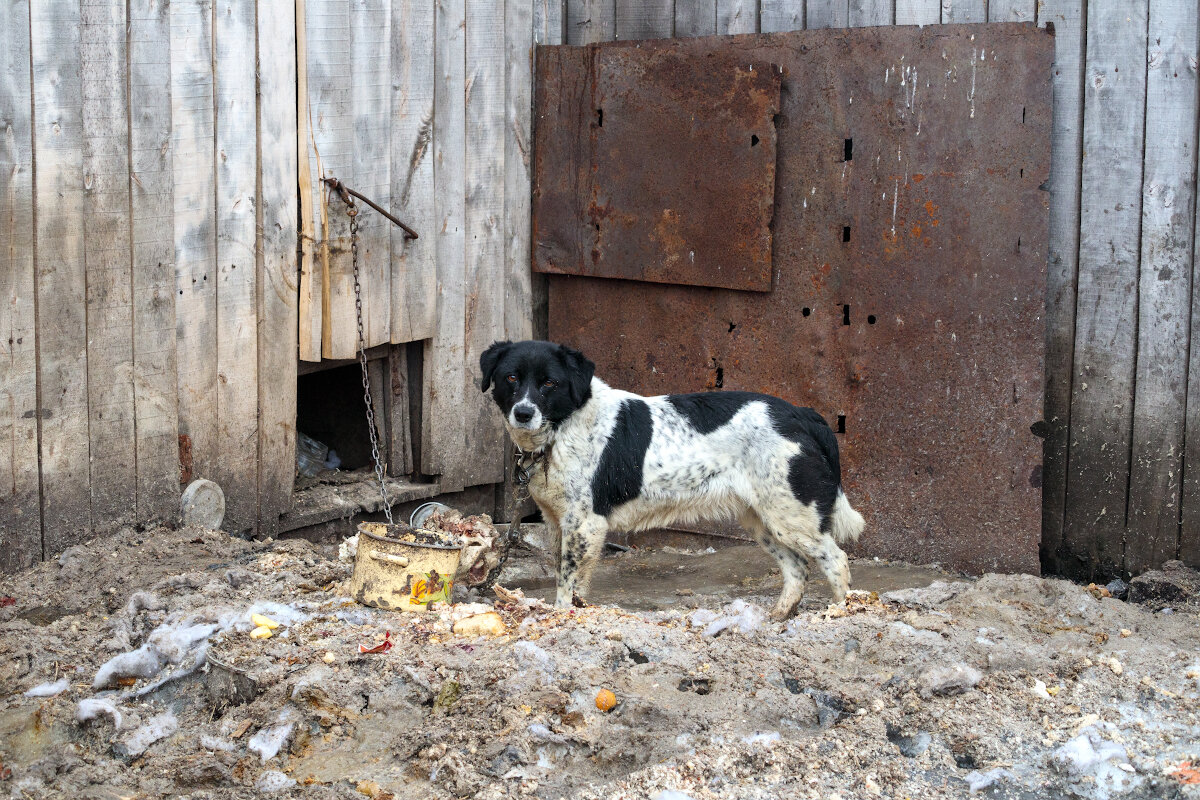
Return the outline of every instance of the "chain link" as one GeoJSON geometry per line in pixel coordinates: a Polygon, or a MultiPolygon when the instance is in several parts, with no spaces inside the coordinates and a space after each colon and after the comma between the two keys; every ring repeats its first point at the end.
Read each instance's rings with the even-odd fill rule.
{"type": "Polygon", "coordinates": [[[384,513],[389,525],[394,524],[390,500],[388,496],[382,461],[380,455],[370,383],[366,350],[362,306],[362,298],[358,258],[358,210],[352,199],[343,193],[342,198],[346,203],[348,215],[350,219],[350,234],[358,343],[358,352],[362,375],[363,394],[374,466],[384,513]]]}

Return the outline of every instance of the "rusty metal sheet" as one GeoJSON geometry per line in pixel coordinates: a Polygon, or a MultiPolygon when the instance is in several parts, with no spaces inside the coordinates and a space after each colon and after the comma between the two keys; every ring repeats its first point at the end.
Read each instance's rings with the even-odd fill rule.
{"type": "Polygon", "coordinates": [[[535,112],[534,269],[543,272],[770,292],[772,281],[771,238],[776,150],[774,119],[780,100],[780,71],[768,62],[755,62],[738,53],[714,50],[698,61],[688,53],[654,48],[540,48],[535,112]]]}
{"type": "Polygon", "coordinates": [[[550,335],[593,356],[600,376],[615,386],[649,394],[723,388],[767,392],[818,410],[839,432],[845,486],[869,524],[856,552],[972,571],[1039,571],[1041,444],[1029,428],[1042,417],[1045,278],[1048,194],[1040,187],[1048,178],[1053,38],[1029,25],[998,24],[841,30],[641,43],[699,60],[728,48],[756,63],[779,63],[786,68],[778,130],[773,293],[761,294],[560,276],[550,278],[550,335]]]}

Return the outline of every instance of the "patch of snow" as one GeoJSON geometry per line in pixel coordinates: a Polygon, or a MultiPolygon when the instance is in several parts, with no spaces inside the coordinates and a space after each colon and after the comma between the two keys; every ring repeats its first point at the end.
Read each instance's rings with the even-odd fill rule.
{"type": "Polygon", "coordinates": [[[120,729],[122,724],[122,715],[114,703],[109,700],[97,698],[87,698],[79,701],[76,708],[75,717],[76,722],[82,724],[97,719],[102,715],[110,717],[116,729],[120,729]]]}
{"type": "Polygon", "coordinates": [[[255,784],[255,789],[262,793],[273,793],[294,787],[297,782],[283,773],[276,770],[267,770],[260,775],[255,784]]]}
{"type": "Polygon", "coordinates": [[[31,698],[56,696],[67,690],[70,684],[68,678],[64,677],[54,682],[46,682],[33,687],[24,693],[24,697],[31,698]]]}

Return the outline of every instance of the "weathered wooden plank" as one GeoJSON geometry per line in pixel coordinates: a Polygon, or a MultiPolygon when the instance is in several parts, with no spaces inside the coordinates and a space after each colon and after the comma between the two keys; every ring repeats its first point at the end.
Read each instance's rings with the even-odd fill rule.
{"type": "Polygon", "coordinates": [[[350,182],[353,171],[354,120],[351,88],[348,78],[351,72],[350,0],[306,0],[305,24],[307,53],[308,117],[311,128],[308,150],[313,191],[313,214],[316,231],[315,260],[321,279],[322,358],[352,358],[358,349],[348,219],[345,206],[336,195],[330,195],[321,179],[330,175],[350,182]]]}
{"type": "Polygon", "coordinates": [[[1064,564],[1067,574],[1079,577],[1114,574],[1122,570],[1130,460],[1136,325],[1142,161],[1129,155],[1141,152],[1145,102],[1147,5],[1145,1],[1114,6],[1096,5],[1088,9],[1084,104],[1084,128],[1080,247],[1066,516],[1063,549],[1084,559],[1084,564],[1064,564]]]}
{"type": "Polygon", "coordinates": [[[564,44],[566,34],[567,4],[566,0],[532,0],[532,14],[533,34],[537,44],[564,44]]]}
{"type": "Polygon", "coordinates": [[[391,302],[391,342],[400,343],[429,338],[435,329],[437,278],[435,254],[432,140],[434,85],[433,42],[434,4],[428,0],[393,0],[391,60],[394,78],[391,99],[391,195],[395,213],[419,234],[417,241],[406,239],[402,230],[393,226],[390,232],[392,249],[391,302]]]}
{"type": "Polygon", "coordinates": [[[987,22],[1012,22],[1031,23],[1035,21],[1037,13],[1037,0],[987,0],[987,22]]]}
{"type": "Polygon", "coordinates": [[[1128,529],[1125,551],[1125,570],[1136,574],[1175,558],[1178,541],[1181,479],[1183,464],[1185,402],[1188,377],[1188,350],[1179,346],[1189,335],[1196,184],[1197,102],[1195,65],[1197,61],[1197,8],[1194,0],[1152,0],[1149,10],[1144,167],[1142,201],[1138,325],[1128,529]]]}
{"type": "Polygon", "coordinates": [[[850,0],[848,18],[850,27],[879,26],[886,26],[894,23],[895,6],[892,0],[850,0]]]}
{"type": "MultiPolygon", "coordinates": [[[[390,153],[390,113],[391,91],[390,59],[391,45],[391,0],[351,0],[351,80],[353,114],[352,177],[346,179],[351,186],[385,208],[391,208],[390,153]]],[[[358,218],[358,257],[361,282],[364,335],[366,347],[390,342],[391,302],[391,261],[392,223],[371,208],[361,206],[358,218]]]]}
{"type": "Polygon", "coordinates": [[[1075,332],[1075,294],[1077,281],[1083,121],[1083,77],[1084,29],[1079,4],[1073,0],[1048,0],[1042,8],[1041,23],[1053,22],[1056,31],[1053,79],[1053,112],[1050,187],[1051,196],[1048,241],[1045,404],[1046,438],[1044,443],[1042,564],[1046,570],[1060,571],[1059,552],[1062,541],[1066,488],[1069,420],[1075,332]]]}
{"type": "Polygon", "coordinates": [[[43,508],[44,552],[48,556],[90,536],[91,516],[87,382],[87,332],[83,218],[84,206],[82,97],[80,50],[81,28],[79,4],[65,0],[46,0],[31,5],[31,42],[34,162],[36,166],[36,276],[41,434],[40,444],[43,508]]]}
{"type": "Polygon", "coordinates": [[[941,15],[939,0],[896,0],[895,15],[895,25],[923,25],[939,24],[941,15]]]}
{"type": "Polygon", "coordinates": [[[323,324],[323,282],[322,265],[317,252],[317,215],[321,193],[316,182],[319,178],[313,141],[309,96],[307,35],[308,33],[306,0],[296,0],[295,10],[296,22],[297,135],[299,206],[299,234],[300,248],[298,318],[299,357],[302,361],[320,361],[323,324]]]}
{"type": "Polygon", "coordinates": [[[660,38],[668,38],[672,36],[674,23],[674,0],[615,0],[615,40],[630,40],[660,38]]]}
{"type": "Polygon", "coordinates": [[[476,376],[480,355],[494,342],[505,337],[505,241],[504,234],[506,105],[505,100],[506,59],[504,26],[497,26],[492,21],[504,14],[504,0],[466,0],[466,105],[465,214],[466,236],[464,279],[465,305],[465,354],[461,372],[464,388],[467,457],[460,468],[465,486],[503,481],[503,424],[488,397],[479,391],[476,376]]]}
{"type": "Polygon", "coordinates": [[[410,422],[410,406],[407,349],[406,345],[392,346],[386,362],[387,379],[385,396],[388,409],[388,474],[394,477],[402,477],[413,473],[413,459],[410,422]]]}
{"type": "Polygon", "coordinates": [[[436,259],[438,274],[437,330],[425,354],[423,384],[425,394],[423,422],[422,469],[427,474],[441,474],[444,492],[462,488],[459,475],[466,457],[464,429],[465,298],[464,283],[465,243],[465,94],[465,0],[440,0],[435,9],[435,125],[433,137],[436,259]]]}
{"type": "MultiPolygon", "coordinates": [[[[503,127],[504,194],[503,201],[503,281],[504,309],[503,328],[498,338],[530,339],[532,328],[532,293],[530,244],[531,226],[530,208],[531,186],[530,158],[534,32],[534,11],[536,6],[543,35],[548,24],[546,18],[549,4],[544,0],[505,0],[504,46],[505,50],[505,123],[503,127]]],[[[559,34],[561,39],[561,14],[558,14],[559,34]]]]}
{"type": "Polygon", "coordinates": [[[806,9],[806,27],[810,29],[843,28],[848,26],[849,14],[848,0],[807,0],[806,9]]]}
{"type": "Polygon", "coordinates": [[[179,488],[178,403],[175,328],[175,257],[173,213],[170,35],[169,5],[153,0],[129,0],[130,180],[133,306],[133,388],[135,401],[137,485],[136,516],[139,523],[147,524],[173,519],[178,511],[179,488]]]}
{"type": "Polygon", "coordinates": [[[567,0],[566,44],[577,45],[614,40],[615,36],[615,25],[616,7],[615,0],[567,0]]]}
{"type": "Polygon", "coordinates": [[[87,374],[79,378],[87,381],[92,518],[94,530],[103,533],[134,521],[136,502],[136,460],[133,382],[130,210],[125,0],[85,0],[80,5],[82,28],[80,45],[84,171],[84,258],[86,269],[87,374]]]}
{"type": "MultiPolygon", "coordinates": [[[[961,23],[980,23],[988,21],[988,0],[941,0],[941,20],[942,24],[961,23]]],[[[1074,10],[1063,8],[1065,4],[1059,3],[1045,2],[1045,6],[1055,5],[1059,6],[1058,14],[1065,15],[1073,13],[1077,19],[1079,15],[1079,2],[1074,3],[1074,10]]]]}
{"type": "Polygon", "coordinates": [[[757,33],[759,21],[758,6],[757,0],[717,0],[717,22],[716,26],[718,34],[730,34],[757,33]]]}
{"type": "Polygon", "coordinates": [[[762,33],[791,31],[805,29],[805,0],[760,0],[759,19],[759,29],[762,33]]]}
{"type": "MultiPolygon", "coordinates": [[[[1182,509],[1178,548],[1178,557],[1193,568],[1200,568],[1200,348],[1193,343],[1200,341],[1200,293],[1193,289],[1192,300],[1191,329],[1189,339],[1189,365],[1185,423],[1186,435],[1182,509]]],[[[1193,253],[1200,254],[1200,203],[1197,203],[1197,215],[1193,253]]],[[[1192,282],[1193,287],[1200,285],[1200,257],[1193,257],[1192,282]]]]}
{"type": "Polygon", "coordinates": [[[33,157],[30,67],[30,23],[28,2],[18,0],[0,5],[0,572],[10,572],[30,566],[42,558],[38,457],[38,417],[34,262],[33,255],[33,157]]]}
{"type": "Polygon", "coordinates": [[[258,70],[259,90],[258,129],[259,197],[258,207],[260,235],[257,244],[258,328],[258,522],[260,535],[276,535],[280,516],[290,510],[295,471],[295,423],[296,419],[298,302],[297,289],[297,174],[298,162],[296,72],[296,5],[294,0],[258,0],[258,70]]]}
{"type": "Polygon", "coordinates": [[[183,465],[180,478],[185,481],[198,477],[209,477],[217,455],[216,234],[214,139],[215,131],[212,21],[213,7],[211,0],[176,0],[170,4],[170,29],[173,211],[175,251],[178,408],[180,447],[190,451],[190,462],[183,465]]]}
{"type": "Polygon", "coordinates": [[[255,43],[256,39],[255,5],[237,0],[219,0],[215,15],[216,124],[217,168],[216,175],[217,255],[217,388],[218,418],[217,461],[213,466],[213,478],[223,489],[226,503],[224,529],[236,532],[254,528],[257,520],[258,356],[256,221],[257,128],[255,43]]]}
{"type": "Polygon", "coordinates": [[[674,8],[674,36],[682,38],[699,36],[714,35],[717,30],[717,0],[676,0],[674,8]]]}

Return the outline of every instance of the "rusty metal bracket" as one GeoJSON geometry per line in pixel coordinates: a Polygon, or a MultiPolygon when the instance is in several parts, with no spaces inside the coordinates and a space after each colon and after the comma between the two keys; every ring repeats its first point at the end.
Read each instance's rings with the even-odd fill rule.
{"type": "Polygon", "coordinates": [[[415,231],[372,200],[347,186],[335,177],[326,177],[321,180],[329,186],[332,191],[336,192],[346,205],[356,214],[357,210],[351,197],[357,198],[388,219],[403,230],[406,238],[414,241],[419,238],[415,231]]]}

